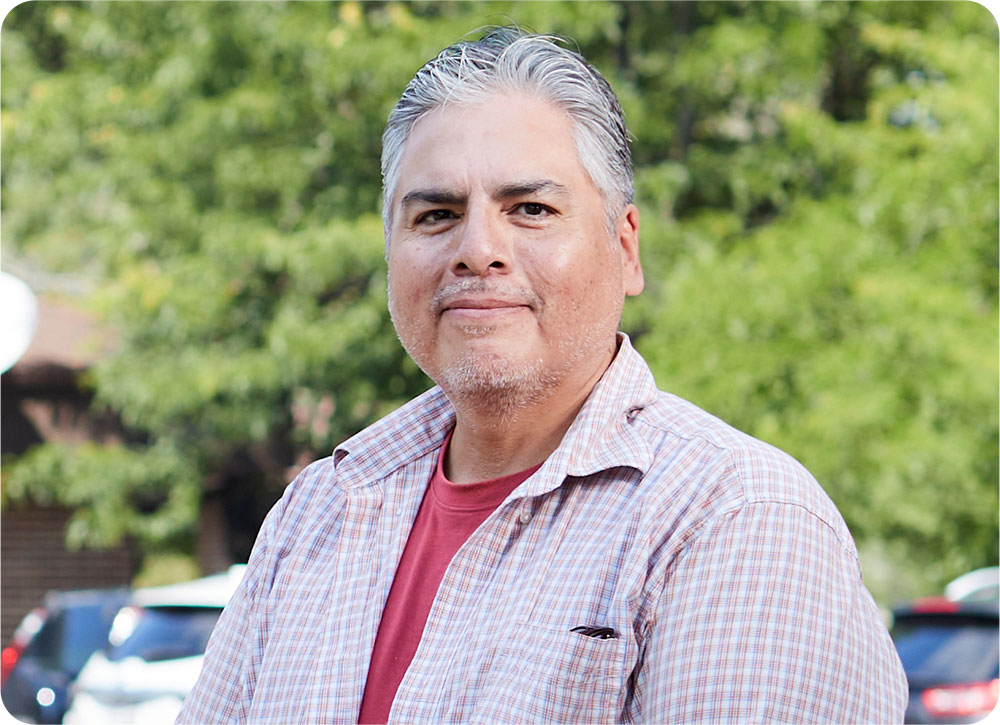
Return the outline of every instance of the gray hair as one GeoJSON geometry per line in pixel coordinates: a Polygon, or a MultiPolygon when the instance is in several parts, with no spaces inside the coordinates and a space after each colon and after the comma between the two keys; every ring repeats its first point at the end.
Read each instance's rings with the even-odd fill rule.
{"type": "Polygon", "coordinates": [[[528,34],[516,27],[501,27],[492,30],[478,41],[463,41],[446,48],[421,68],[410,82],[390,114],[382,139],[383,215],[387,242],[392,218],[391,205],[398,179],[398,171],[405,144],[415,123],[427,113],[447,104],[469,105],[481,102],[498,93],[527,92],[552,103],[567,113],[574,129],[574,143],[583,166],[604,198],[609,227],[613,226],[616,217],[633,198],[632,168],[627,127],[619,101],[605,78],[579,54],[561,46],[556,37],[528,34]]]}

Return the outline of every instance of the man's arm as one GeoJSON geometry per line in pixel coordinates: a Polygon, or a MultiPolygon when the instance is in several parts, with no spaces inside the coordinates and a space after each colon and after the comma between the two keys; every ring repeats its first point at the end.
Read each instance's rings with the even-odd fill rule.
{"type": "Polygon", "coordinates": [[[863,584],[852,542],[840,540],[836,531],[806,508],[792,503],[760,502],[712,517],[667,568],[663,590],[650,619],[634,696],[643,722],[901,722],[907,698],[906,680],[894,648],[875,605],[863,584]]]}
{"type": "Polygon", "coordinates": [[[258,603],[267,576],[268,560],[268,533],[274,526],[283,504],[283,499],[272,508],[261,527],[241,583],[223,612],[210,638],[199,678],[194,688],[185,700],[176,722],[206,724],[217,723],[246,722],[263,648],[261,614],[258,603]]]}

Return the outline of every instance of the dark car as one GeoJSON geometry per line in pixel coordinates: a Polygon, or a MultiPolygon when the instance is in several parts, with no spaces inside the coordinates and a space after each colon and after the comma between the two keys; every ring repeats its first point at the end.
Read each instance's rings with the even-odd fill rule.
{"type": "Polygon", "coordinates": [[[895,610],[892,635],[909,682],[910,699],[904,720],[911,723],[970,723],[982,720],[996,707],[1000,690],[1000,608],[997,601],[954,601],[941,597],[918,600],[895,610]]]}
{"type": "Polygon", "coordinates": [[[43,605],[27,615],[17,629],[10,644],[1,653],[0,697],[7,712],[25,722],[60,723],[66,710],[68,688],[92,653],[108,644],[108,636],[115,614],[129,600],[126,589],[51,592],[43,599],[43,605]]]}
{"type": "Polygon", "coordinates": [[[109,635],[109,646],[94,653],[83,668],[72,687],[72,701],[63,721],[68,724],[83,725],[130,722],[146,725],[172,724],[180,711],[184,699],[194,686],[200,672],[208,639],[224,607],[241,581],[246,565],[239,564],[225,572],[178,584],[137,589],[116,616],[109,635]]]}

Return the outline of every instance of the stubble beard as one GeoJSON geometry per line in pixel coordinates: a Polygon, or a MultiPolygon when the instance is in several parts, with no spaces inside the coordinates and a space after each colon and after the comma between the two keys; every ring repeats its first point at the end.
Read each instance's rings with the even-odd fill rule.
{"type": "MultiPolygon", "coordinates": [[[[455,407],[489,411],[501,424],[515,417],[520,412],[544,400],[547,394],[558,385],[561,379],[560,371],[548,369],[541,358],[517,361],[498,353],[476,352],[468,349],[451,359],[435,362],[431,346],[422,344],[417,335],[408,334],[407,326],[393,311],[394,307],[390,302],[390,312],[399,340],[412,359],[444,392],[455,407]]],[[[470,325],[462,329],[471,338],[486,337],[494,333],[495,327],[487,325],[470,325]]]]}
{"type": "MultiPolygon", "coordinates": [[[[544,402],[577,366],[590,354],[601,354],[595,349],[614,339],[620,313],[582,326],[554,341],[555,349],[553,357],[557,364],[547,363],[541,358],[516,360],[496,352],[479,352],[468,348],[450,360],[434,360],[434,343],[403,315],[399,315],[390,278],[389,289],[389,313],[401,344],[420,369],[440,387],[454,406],[480,410],[493,416],[499,426],[517,417],[520,412],[544,402]]],[[[430,311],[437,316],[440,312],[441,300],[452,290],[485,290],[487,283],[470,280],[450,287],[437,295],[430,311]]],[[[461,329],[470,338],[488,337],[496,332],[496,326],[488,324],[468,324],[461,329]]],[[[521,295],[530,300],[537,315],[543,306],[541,299],[528,290],[519,290],[521,295]]],[[[572,315],[578,319],[582,314],[577,306],[572,315]]]]}
{"type": "Polygon", "coordinates": [[[516,417],[518,413],[542,402],[559,383],[560,377],[557,372],[545,367],[541,358],[517,362],[497,354],[478,354],[467,352],[449,361],[437,372],[436,381],[456,407],[474,408],[490,412],[501,424],[516,417]]]}
{"type": "MultiPolygon", "coordinates": [[[[547,365],[543,359],[515,360],[496,352],[478,352],[468,349],[451,360],[434,362],[433,344],[428,344],[397,313],[390,284],[390,314],[401,343],[411,357],[426,374],[439,385],[454,406],[482,411],[492,416],[500,427],[516,418],[519,413],[546,401],[552,393],[588,354],[598,354],[597,348],[613,338],[619,319],[597,321],[555,342],[555,365],[547,365]]],[[[465,325],[462,331],[470,338],[487,337],[497,331],[493,325],[465,325]]]]}

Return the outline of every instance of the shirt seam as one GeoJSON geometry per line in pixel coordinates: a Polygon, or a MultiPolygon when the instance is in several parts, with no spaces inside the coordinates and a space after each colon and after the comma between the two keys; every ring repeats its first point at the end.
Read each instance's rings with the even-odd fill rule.
{"type": "MultiPolygon", "coordinates": [[[[663,425],[659,421],[645,420],[638,416],[635,421],[663,433],[674,436],[685,442],[701,442],[728,456],[725,478],[735,478],[739,489],[739,499],[725,509],[713,512],[693,523],[692,527],[697,526],[701,521],[710,520],[714,517],[727,515],[749,505],[770,503],[794,506],[801,508],[820,521],[831,531],[841,548],[856,560],[857,556],[845,542],[836,527],[803,502],[769,496],[749,495],[745,478],[741,472],[742,466],[739,460],[739,453],[754,454],[753,449],[745,446],[724,444],[701,432],[686,435],[669,426],[663,425]]],[[[682,547],[687,545],[689,538],[683,542],[682,547]]]]}
{"type": "Polygon", "coordinates": [[[666,559],[668,563],[663,569],[657,591],[657,599],[666,587],[667,572],[678,559],[702,536],[707,525],[714,521],[733,516],[751,507],[765,505],[795,508],[802,510],[811,518],[823,524],[830,532],[844,554],[847,554],[858,570],[860,577],[860,565],[856,552],[846,545],[835,527],[805,504],[776,498],[749,499],[745,497],[724,509],[707,514],[691,524],[688,528],[689,532],[673,551],[668,552],[666,559]]]}

